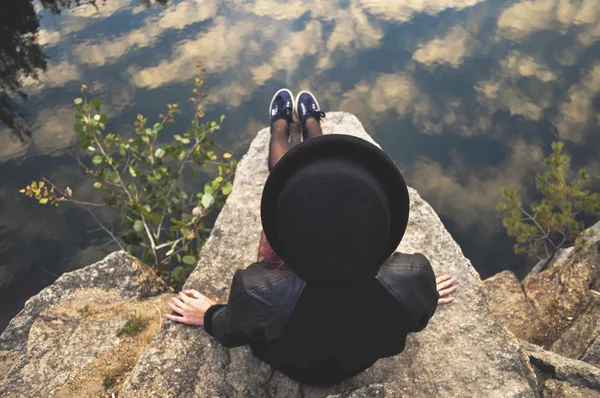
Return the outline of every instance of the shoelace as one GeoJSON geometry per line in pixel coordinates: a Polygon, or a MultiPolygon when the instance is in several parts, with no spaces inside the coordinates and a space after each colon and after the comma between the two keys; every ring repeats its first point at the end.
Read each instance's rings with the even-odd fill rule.
{"type": "Polygon", "coordinates": [[[326,118],[326,114],[322,111],[318,110],[320,111],[311,111],[306,114],[305,119],[309,117],[313,117],[320,123],[322,118],[326,118]]]}
{"type": "Polygon", "coordinates": [[[278,108],[279,111],[277,116],[272,120],[276,120],[282,118],[286,119],[290,124],[292,121],[292,114],[287,112],[286,109],[286,104],[284,100],[280,95],[276,99],[277,104],[278,108]]]}

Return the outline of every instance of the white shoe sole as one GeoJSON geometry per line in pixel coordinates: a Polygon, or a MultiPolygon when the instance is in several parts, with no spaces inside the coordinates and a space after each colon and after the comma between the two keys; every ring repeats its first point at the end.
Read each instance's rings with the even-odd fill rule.
{"type": "MultiPolygon", "coordinates": [[[[280,94],[279,93],[283,91],[289,93],[290,97],[291,99],[292,97],[292,101],[294,100],[294,96],[292,92],[288,89],[284,88],[277,91],[273,97],[269,107],[268,115],[269,113],[269,120],[271,117],[271,110],[276,97],[280,94]]],[[[293,115],[295,112],[295,103],[293,104],[294,108],[293,115]]]]}

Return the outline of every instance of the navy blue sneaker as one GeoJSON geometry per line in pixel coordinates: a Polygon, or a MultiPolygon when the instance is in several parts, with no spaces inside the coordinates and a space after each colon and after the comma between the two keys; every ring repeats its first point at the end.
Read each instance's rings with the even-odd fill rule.
{"type": "Polygon", "coordinates": [[[325,117],[325,113],[321,111],[318,102],[313,94],[307,91],[303,91],[298,94],[295,103],[295,110],[298,116],[303,133],[306,120],[311,117],[315,118],[319,122],[325,117]]]}
{"type": "Polygon", "coordinates": [[[280,89],[274,96],[272,100],[270,105],[269,110],[270,121],[271,125],[277,120],[282,119],[286,119],[291,125],[294,111],[293,95],[291,91],[287,89],[280,89]]]}

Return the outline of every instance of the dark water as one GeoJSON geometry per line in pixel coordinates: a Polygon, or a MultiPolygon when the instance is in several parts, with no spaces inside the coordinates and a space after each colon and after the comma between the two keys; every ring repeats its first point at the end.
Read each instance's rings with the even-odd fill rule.
{"type": "MultiPolygon", "coordinates": [[[[532,264],[511,254],[512,241],[506,237],[495,208],[501,188],[512,184],[531,197],[534,175],[553,140],[564,139],[576,165],[598,172],[600,100],[600,0],[531,0],[525,1],[473,0],[366,0],[281,2],[270,0],[222,1],[210,0],[164,1],[109,0],[92,5],[50,0],[33,5],[27,0],[15,0],[12,10],[2,10],[0,74],[2,93],[10,92],[12,100],[0,94],[0,115],[5,123],[0,132],[0,329],[23,307],[25,300],[53,281],[58,274],[92,263],[115,248],[84,212],[67,206],[54,211],[19,195],[17,190],[43,175],[62,186],[70,186],[82,200],[93,199],[93,189],[64,150],[74,144],[72,100],[83,83],[107,105],[113,131],[132,131],[135,114],[158,115],[166,103],[186,103],[197,60],[204,60],[209,73],[208,119],[224,113],[229,117],[217,140],[242,155],[257,131],[266,125],[267,105],[275,90],[285,85],[294,91],[308,89],[317,95],[325,111],[342,110],[355,113],[391,157],[401,166],[408,180],[433,206],[483,278],[507,268],[522,276],[532,264]],[[37,80],[19,77],[21,72],[46,67],[37,80]],[[28,100],[19,99],[15,94],[20,85],[28,100]]],[[[107,224],[117,221],[113,214],[100,214],[107,224]]],[[[176,126],[165,134],[176,134],[176,126]]]]}

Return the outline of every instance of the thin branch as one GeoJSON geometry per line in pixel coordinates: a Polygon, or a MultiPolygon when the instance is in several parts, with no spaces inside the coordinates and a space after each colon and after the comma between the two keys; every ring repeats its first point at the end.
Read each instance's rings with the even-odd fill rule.
{"type": "Polygon", "coordinates": [[[98,228],[96,228],[88,230],[85,232],[89,234],[92,233],[102,230],[102,228],[100,227],[98,228]]]}
{"type": "Polygon", "coordinates": [[[219,144],[215,142],[215,146],[220,149],[226,152],[233,154],[234,151],[224,147],[219,144]]]}
{"type": "Polygon", "coordinates": [[[68,201],[78,205],[85,206],[103,207],[107,206],[105,204],[101,204],[83,201],[76,200],[74,199],[59,188],[56,185],[46,178],[42,176],[42,180],[43,180],[49,184],[57,191],[62,195],[63,195],[63,201],[68,201]]]}
{"type": "Polygon", "coordinates": [[[93,203],[90,202],[80,201],[72,199],[68,199],[67,201],[71,202],[78,205],[85,206],[101,207],[105,207],[107,205],[103,204],[93,203]]]}
{"type": "MultiPolygon", "coordinates": [[[[116,174],[120,175],[119,171],[112,165],[109,162],[110,157],[107,155],[102,146],[98,141],[95,135],[94,136],[94,141],[95,141],[98,148],[101,152],[105,158],[110,167],[111,167],[116,174]]],[[[131,201],[134,202],[133,198],[129,191],[123,182],[121,178],[119,178],[119,184],[125,192],[131,201]]]]}
{"type": "Polygon", "coordinates": [[[88,208],[84,206],[79,206],[84,209],[93,217],[96,222],[104,231],[108,233],[111,237],[117,244],[119,246],[121,250],[125,250],[124,248],[115,236],[112,231],[111,231],[107,228],[101,223],[93,212],[88,208]]]}
{"type": "Polygon", "coordinates": [[[534,217],[526,211],[521,207],[518,207],[519,210],[527,217],[536,224],[536,225],[540,230],[542,233],[547,234],[550,232],[548,230],[548,232],[544,230],[534,217]]]}
{"type": "Polygon", "coordinates": [[[96,176],[96,173],[86,165],[83,163],[79,156],[74,153],[70,151],[67,151],[67,153],[75,159],[84,170],[87,174],[91,175],[96,176]]]}
{"type": "MultiPolygon", "coordinates": [[[[222,195],[214,195],[209,205],[205,208],[203,208],[201,213],[197,217],[197,221],[202,220],[207,214],[207,210],[211,208],[215,202],[222,195]]],[[[169,246],[174,246],[187,238],[188,237],[182,237],[177,240],[161,244],[155,247],[156,250],[160,250],[165,248],[169,246]]],[[[227,182],[231,180],[231,176],[222,181],[217,188],[216,192],[222,192],[220,188],[227,182]]],[[[185,226],[192,224],[191,222],[185,226]]],[[[172,253],[174,254],[178,252],[172,253]]]]}
{"type": "Polygon", "coordinates": [[[155,262],[156,265],[158,261],[157,253],[156,252],[154,238],[153,240],[152,234],[143,215],[141,215],[142,221],[143,224],[146,232],[150,240],[150,243],[152,251],[154,256],[155,262]]]}
{"type": "Polygon", "coordinates": [[[160,264],[162,264],[167,263],[170,259],[172,257],[177,254],[178,254],[183,251],[183,247],[182,247],[176,251],[170,255],[170,256],[163,259],[160,264]]]}
{"type": "Polygon", "coordinates": [[[555,251],[558,249],[558,248],[550,238],[549,237],[546,241],[550,243],[555,251]]]}
{"type": "Polygon", "coordinates": [[[94,219],[101,229],[108,233],[116,244],[120,247],[121,250],[125,250],[118,240],[111,231],[106,228],[98,219],[95,215],[87,206],[104,207],[106,206],[103,204],[97,204],[88,202],[80,201],[75,200],[69,197],[66,193],[59,189],[56,185],[46,178],[42,177],[44,181],[45,181],[57,190],[61,194],[66,198],[65,202],[66,201],[73,203],[79,207],[86,210],[94,219]]]}
{"type": "Polygon", "coordinates": [[[544,247],[546,254],[546,258],[549,257],[550,257],[550,253],[546,244],[545,243],[544,241],[544,247]]]}
{"type": "Polygon", "coordinates": [[[183,237],[173,241],[169,242],[156,246],[156,248],[155,248],[157,251],[165,248],[171,246],[173,246],[178,243],[183,239],[183,237]]]}
{"type": "Polygon", "coordinates": [[[120,174],[120,179],[123,176],[128,169],[129,164],[131,159],[131,152],[128,152],[127,159],[123,167],[123,169],[121,173],[120,174]]]}
{"type": "MultiPolygon", "coordinates": [[[[155,244],[153,236],[148,227],[145,217],[141,214],[142,221],[148,238],[150,242],[151,247],[155,262],[155,266],[158,262],[158,258],[155,249],[155,244]]],[[[125,185],[122,179],[119,176],[119,183],[133,204],[136,202],[125,185]]],[[[99,142],[94,133],[94,140],[98,148],[104,156],[107,161],[110,159],[99,142]]],[[[109,163],[109,165],[113,170],[117,174],[119,174],[118,170],[114,166],[109,163]]]]}
{"type": "Polygon", "coordinates": [[[557,250],[563,246],[563,244],[568,240],[566,239],[568,238],[564,237],[560,244],[559,243],[556,247],[557,250]]]}
{"type": "Polygon", "coordinates": [[[55,274],[47,270],[40,266],[38,266],[39,269],[43,271],[52,276],[57,278],[61,276],[56,274],[55,274]]]}
{"type": "MultiPolygon", "coordinates": [[[[196,141],[189,152],[185,156],[179,169],[177,174],[180,176],[186,164],[187,160],[191,154],[200,143],[197,138],[196,141]]],[[[162,227],[168,206],[165,204],[161,218],[158,228],[157,237],[157,241],[160,241],[160,235],[162,227]]],[[[167,193],[164,198],[168,201],[177,181],[178,180],[174,180],[171,184],[167,193]]]]}

